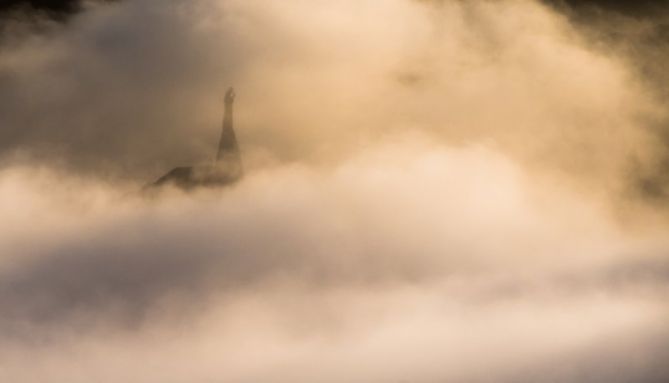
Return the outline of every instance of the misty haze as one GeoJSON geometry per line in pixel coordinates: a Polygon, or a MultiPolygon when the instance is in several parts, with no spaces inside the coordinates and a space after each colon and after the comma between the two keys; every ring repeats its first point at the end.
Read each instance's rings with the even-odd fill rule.
{"type": "Polygon", "coordinates": [[[11,0],[0,7],[0,383],[301,383],[441,383],[665,383],[669,381],[669,78],[669,6],[660,1],[552,0],[284,0],[11,0]]]}

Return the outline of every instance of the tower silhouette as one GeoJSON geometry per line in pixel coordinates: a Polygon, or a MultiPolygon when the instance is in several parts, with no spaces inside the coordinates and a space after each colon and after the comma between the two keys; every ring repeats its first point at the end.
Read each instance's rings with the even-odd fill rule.
{"type": "Polygon", "coordinates": [[[234,103],[236,96],[235,90],[231,86],[226,93],[224,101],[225,105],[223,123],[216,160],[217,166],[227,167],[231,174],[235,174],[240,177],[243,173],[241,157],[236,137],[233,126],[234,110],[234,103]]]}
{"type": "Polygon", "coordinates": [[[149,186],[173,185],[185,189],[189,189],[200,186],[208,186],[212,187],[229,185],[235,182],[241,178],[243,174],[241,156],[233,125],[234,102],[237,95],[231,86],[226,93],[224,101],[225,106],[224,113],[222,131],[214,164],[203,165],[184,167],[176,167],[149,186]]]}

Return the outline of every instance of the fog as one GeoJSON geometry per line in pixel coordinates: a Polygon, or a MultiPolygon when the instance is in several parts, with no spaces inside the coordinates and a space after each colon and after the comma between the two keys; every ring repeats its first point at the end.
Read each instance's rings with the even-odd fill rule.
{"type": "Polygon", "coordinates": [[[663,81],[647,51],[628,49],[639,33],[626,40],[612,37],[608,28],[614,21],[629,31],[662,26],[658,20],[639,21],[623,14],[601,13],[590,27],[558,8],[531,1],[468,2],[389,0],[338,1],[135,0],[108,4],[89,3],[66,23],[16,18],[5,25],[0,56],[0,381],[17,382],[488,382],[662,382],[668,379],[669,332],[667,328],[669,281],[666,198],[663,81]],[[223,91],[232,83],[238,92],[234,122],[247,174],[240,182],[224,188],[184,191],[168,187],[147,195],[142,188],[174,166],[212,162],[220,127],[223,91]]]}

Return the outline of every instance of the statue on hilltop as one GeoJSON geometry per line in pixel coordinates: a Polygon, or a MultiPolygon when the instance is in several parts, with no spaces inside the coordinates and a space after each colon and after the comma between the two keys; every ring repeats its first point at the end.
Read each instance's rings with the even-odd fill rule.
{"type": "Polygon", "coordinates": [[[201,186],[213,187],[229,185],[239,180],[243,174],[241,156],[235,133],[233,127],[233,108],[236,94],[232,86],[226,93],[224,101],[225,105],[222,130],[217,153],[215,161],[213,165],[205,165],[182,167],[176,167],[153,183],[151,186],[157,187],[171,185],[184,189],[190,189],[201,186]]]}

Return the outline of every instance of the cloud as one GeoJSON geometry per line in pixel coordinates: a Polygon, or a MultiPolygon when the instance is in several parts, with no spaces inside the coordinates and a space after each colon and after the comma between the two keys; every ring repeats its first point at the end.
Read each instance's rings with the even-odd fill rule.
{"type": "Polygon", "coordinates": [[[481,146],[459,148],[436,146],[428,139],[406,138],[382,143],[331,168],[304,165],[278,166],[259,171],[232,188],[188,194],[172,190],[153,200],[122,187],[26,167],[4,173],[0,187],[4,216],[0,290],[3,378],[30,382],[99,379],[157,382],[171,377],[177,381],[237,380],[304,381],[321,376],[327,381],[383,379],[431,380],[462,379],[484,382],[491,373],[502,381],[537,381],[537,374],[564,381],[589,382],[583,375],[609,377],[606,355],[638,349],[643,365],[620,364],[621,377],[664,376],[657,361],[667,348],[661,330],[668,284],[662,235],[629,235],[579,195],[540,186],[509,157],[481,146]],[[557,356],[571,366],[569,371],[546,365],[557,356]],[[136,363],[147,358],[166,367],[157,370],[136,363]],[[600,341],[615,337],[607,351],[599,350],[600,341]]]}
{"type": "Polygon", "coordinates": [[[625,52],[608,40],[600,47],[582,26],[542,3],[379,0],[327,2],[300,1],[139,0],[90,6],[66,25],[52,25],[46,34],[16,33],[0,49],[0,217],[0,382],[303,382],[435,381],[504,382],[658,382],[666,380],[668,267],[665,212],[639,204],[637,178],[663,158],[654,127],[664,119],[663,102],[625,52]],[[235,119],[248,176],[229,188],[188,193],[168,189],[151,196],[140,194],[141,187],[173,166],[210,161],[218,134],[223,90],[233,82],[239,90],[235,119]]]}
{"type": "Polygon", "coordinates": [[[386,135],[412,130],[430,133],[439,141],[455,143],[489,141],[528,164],[570,175],[607,189],[624,189],[634,160],[646,165],[656,158],[647,125],[662,118],[662,105],[640,81],[624,60],[592,47],[567,20],[540,4],[441,2],[439,6],[401,0],[331,4],[291,2],[278,5],[260,1],[235,1],[157,2],[146,0],[93,8],[51,35],[29,38],[3,51],[2,82],[2,148],[5,158],[18,157],[56,163],[92,174],[150,180],[174,166],[207,161],[212,157],[219,125],[223,89],[234,82],[239,88],[238,132],[251,163],[271,161],[335,161],[386,135]]]}

